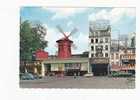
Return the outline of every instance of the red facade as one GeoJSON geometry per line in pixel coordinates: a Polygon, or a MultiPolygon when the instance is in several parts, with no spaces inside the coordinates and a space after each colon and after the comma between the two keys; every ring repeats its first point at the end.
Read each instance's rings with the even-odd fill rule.
{"type": "Polygon", "coordinates": [[[36,56],[36,60],[44,60],[48,58],[48,52],[46,52],[43,50],[37,50],[35,54],[36,56]]]}
{"type": "Polygon", "coordinates": [[[70,58],[71,56],[71,44],[74,42],[72,41],[67,38],[62,38],[64,39],[61,39],[55,42],[59,43],[58,44],[58,58],[63,58],[61,59],[66,58],[70,58]]]}

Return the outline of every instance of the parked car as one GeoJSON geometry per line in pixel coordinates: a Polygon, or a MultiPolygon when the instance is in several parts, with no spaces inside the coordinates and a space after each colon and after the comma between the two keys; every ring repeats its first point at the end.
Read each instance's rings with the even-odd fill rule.
{"type": "Polygon", "coordinates": [[[49,75],[47,76],[55,76],[55,73],[51,72],[47,74],[49,75]]]}
{"type": "Polygon", "coordinates": [[[23,80],[34,80],[36,78],[32,75],[34,74],[28,73],[21,73],[20,75],[20,79],[23,80]]]}
{"type": "Polygon", "coordinates": [[[34,78],[37,79],[41,79],[43,77],[37,74],[33,74],[34,78]]]}
{"type": "Polygon", "coordinates": [[[88,73],[83,76],[87,77],[92,77],[93,75],[93,73],[88,73]]]}
{"type": "Polygon", "coordinates": [[[115,73],[114,73],[110,76],[115,77],[130,77],[134,75],[131,73],[121,72],[117,72],[115,73]]]}

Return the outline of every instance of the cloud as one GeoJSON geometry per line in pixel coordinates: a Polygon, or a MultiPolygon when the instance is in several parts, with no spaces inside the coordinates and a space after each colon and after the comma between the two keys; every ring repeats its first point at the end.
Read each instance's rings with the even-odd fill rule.
{"type": "Polygon", "coordinates": [[[84,51],[88,51],[88,35],[83,33],[79,33],[81,34],[77,37],[72,39],[73,41],[73,42],[77,48],[78,49],[73,49],[72,47],[72,53],[75,54],[80,54],[84,52],[84,51]]]}
{"type": "Polygon", "coordinates": [[[93,13],[89,15],[89,20],[94,21],[100,19],[109,19],[108,16],[109,18],[108,12],[106,10],[102,10],[97,13],[93,12],[93,13]]]}
{"type": "Polygon", "coordinates": [[[42,8],[51,12],[54,13],[53,18],[52,16],[52,20],[57,19],[67,18],[76,14],[81,13],[87,10],[89,8],[52,8],[42,7],[42,8]]]}
{"type": "Polygon", "coordinates": [[[120,21],[120,19],[124,16],[131,17],[131,18],[135,17],[136,12],[135,9],[136,8],[115,8],[110,11],[112,12],[109,12],[110,18],[112,21],[112,23],[116,23],[116,22],[120,21]]]}
{"type": "Polygon", "coordinates": [[[123,16],[131,17],[131,18],[135,17],[136,11],[135,13],[135,8],[113,8],[113,9],[109,11],[104,9],[99,11],[100,12],[95,13],[94,11],[93,13],[89,15],[89,20],[92,21],[103,19],[108,20],[110,20],[111,24],[113,24],[119,21],[120,21],[123,16]]]}
{"type": "MultiPolygon", "coordinates": [[[[89,15],[89,16],[87,15],[90,20],[102,19],[106,19],[111,21],[112,27],[114,27],[114,25],[118,25],[117,27],[117,28],[120,27],[122,28],[122,26],[119,26],[122,25],[127,27],[128,25],[123,20],[124,16],[125,16],[130,19],[131,18],[135,18],[135,8],[114,8],[110,10],[104,9],[97,11],[99,12],[94,12],[89,15]],[[119,24],[117,24],[119,23],[117,22],[122,23],[121,24],[119,24]],[[125,23],[126,24],[122,24],[123,23],[125,23]]],[[[55,54],[58,49],[56,46],[57,45],[56,41],[61,38],[64,37],[55,27],[50,27],[46,25],[47,29],[48,29],[47,32],[46,39],[49,43],[48,44],[48,46],[46,50],[50,53],[48,54],[55,54]]],[[[77,33],[76,33],[71,36],[70,35],[70,39],[74,41],[74,43],[77,47],[77,48],[75,51],[72,47],[72,52],[73,54],[85,52],[83,51],[88,50],[88,35],[80,31],[80,29],[81,27],[77,28],[79,29],[77,33]]],[[[65,11],[65,9],[59,8],[44,8],[47,9],[49,11],[54,12],[54,16],[58,15],[62,15],[59,17],[56,18],[61,18],[65,17],[66,18],[70,16],[72,16],[77,13],[80,13],[80,10],[79,12],[77,11],[73,11],[79,8],[71,8],[73,9],[67,8],[71,10],[67,10],[68,12],[65,11]],[[65,16],[61,16],[63,15],[67,15],[65,16]]],[[[71,20],[70,19],[66,25],[69,29],[72,29],[73,25],[75,27],[74,21],[71,20]]],[[[117,36],[117,34],[113,34],[112,33],[113,37],[117,36]]],[[[66,32],[67,36],[69,33],[70,32],[66,32]]],[[[68,30],[66,31],[70,31],[72,30],[68,30]]],[[[127,21],[129,19],[125,20],[127,21]]],[[[78,27],[78,25],[76,26],[78,27]]],[[[122,30],[124,29],[120,29],[122,30]]],[[[116,31],[115,33],[117,33],[116,31]]],[[[116,26],[115,27],[116,29],[116,26]]],[[[124,31],[125,33],[125,30],[124,31]]]]}
{"type": "Polygon", "coordinates": [[[54,55],[57,51],[57,46],[56,48],[57,44],[56,41],[64,36],[61,35],[63,34],[59,34],[57,30],[54,28],[48,27],[48,25],[44,24],[44,25],[47,29],[47,34],[45,38],[46,41],[47,39],[48,43],[48,47],[45,48],[45,51],[50,52],[48,53],[52,55],[53,54],[54,55]]]}
{"type": "Polygon", "coordinates": [[[70,27],[74,25],[72,21],[70,21],[67,23],[67,27],[70,27]]]}

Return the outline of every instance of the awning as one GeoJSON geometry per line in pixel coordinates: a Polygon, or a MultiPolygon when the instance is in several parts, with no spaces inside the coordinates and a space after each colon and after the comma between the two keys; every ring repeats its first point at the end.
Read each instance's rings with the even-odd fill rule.
{"type": "Polygon", "coordinates": [[[115,65],[115,64],[111,66],[110,70],[113,71],[120,71],[121,69],[122,68],[118,65],[115,65]]]}

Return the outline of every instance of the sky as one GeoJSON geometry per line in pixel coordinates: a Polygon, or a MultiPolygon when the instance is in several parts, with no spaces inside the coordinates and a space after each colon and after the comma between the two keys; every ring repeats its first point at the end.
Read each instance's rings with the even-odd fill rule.
{"type": "Polygon", "coordinates": [[[56,54],[58,49],[57,46],[56,41],[64,37],[62,33],[60,33],[56,27],[58,25],[60,25],[64,32],[66,32],[66,35],[69,35],[73,28],[77,28],[79,30],[71,36],[69,38],[74,42],[74,46],[72,46],[72,53],[75,54],[79,54],[85,51],[88,51],[89,42],[88,38],[89,34],[89,21],[93,21],[103,19],[108,20],[110,21],[112,34],[111,35],[112,38],[115,39],[118,37],[118,34],[126,34],[126,35],[133,32],[136,32],[136,13],[135,8],[120,8],[104,7],[100,7],[80,8],[76,8],[78,7],[72,8],[67,7],[63,8],[57,7],[56,8],[48,7],[22,7],[20,10],[20,16],[22,21],[27,20],[34,23],[34,22],[38,22],[42,23],[45,28],[47,29],[47,33],[44,39],[48,41],[48,47],[45,48],[45,51],[52,55],[56,54]]]}

